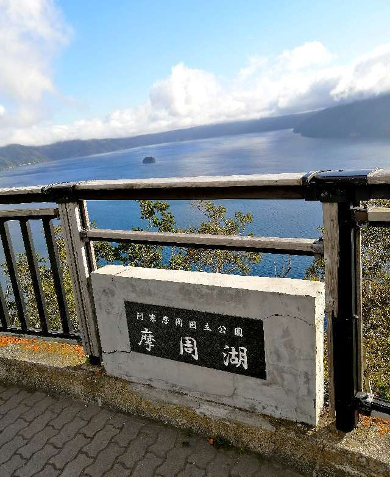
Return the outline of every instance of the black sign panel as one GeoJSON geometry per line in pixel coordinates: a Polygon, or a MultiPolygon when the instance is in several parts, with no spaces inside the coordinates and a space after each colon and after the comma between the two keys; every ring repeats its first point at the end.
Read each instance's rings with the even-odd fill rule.
{"type": "Polygon", "coordinates": [[[131,350],[141,353],[234,373],[262,379],[266,379],[263,321],[259,320],[184,309],[131,302],[126,301],[125,306],[131,346],[131,350]]]}

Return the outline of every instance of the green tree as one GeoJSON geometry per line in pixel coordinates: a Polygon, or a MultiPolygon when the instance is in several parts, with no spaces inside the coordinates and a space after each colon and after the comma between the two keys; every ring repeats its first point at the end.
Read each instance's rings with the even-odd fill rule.
{"type": "MultiPolygon", "coordinates": [[[[98,259],[105,262],[119,262],[126,265],[145,267],[205,271],[220,273],[236,273],[245,275],[249,273],[252,265],[260,262],[262,254],[251,252],[240,252],[199,248],[172,247],[168,259],[163,246],[126,243],[121,243],[117,245],[113,245],[106,242],[101,242],[95,245],[95,252],[98,259]]],[[[204,217],[199,226],[191,226],[184,229],[178,227],[171,211],[169,203],[161,201],[139,201],[141,219],[146,221],[147,229],[159,232],[212,234],[210,235],[243,235],[247,227],[253,220],[252,214],[236,211],[232,217],[228,217],[226,206],[218,205],[210,201],[197,201],[192,204],[204,217]]],[[[132,230],[141,230],[139,227],[132,230]]]]}

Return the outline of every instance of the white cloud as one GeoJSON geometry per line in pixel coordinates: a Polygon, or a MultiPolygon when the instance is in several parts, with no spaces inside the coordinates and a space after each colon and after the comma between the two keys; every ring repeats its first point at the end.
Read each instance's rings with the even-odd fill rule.
{"type": "Polygon", "coordinates": [[[321,42],[315,41],[311,42],[307,42],[291,50],[286,50],[277,58],[281,68],[290,71],[296,71],[315,66],[323,65],[329,63],[333,59],[333,55],[324,47],[321,42]]]}
{"type": "Polygon", "coordinates": [[[248,65],[243,68],[239,70],[238,77],[239,81],[244,81],[251,77],[260,70],[264,67],[265,67],[268,61],[268,58],[262,56],[256,55],[251,57],[250,57],[248,61],[248,65]]]}
{"type": "MultiPolygon", "coordinates": [[[[251,57],[232,79],[221,78],[210,72],[188,67],[182,62],[173,67],[168,77],[153,84],[150,89],[149,100],[137,106],[112,112],[105,117],[78,121],[71,124],[61,125],[39,122],[27,127],[3,129],[0,133],[0,143],[16,142],[26,144],[43,144],[60,140],[114,137],[122,137],[204,124],[285,114],[322,108],[341,101],[346,101],[390,91],[390,44],[379,46],[368,54],[358,57],[351,64],[337,65],[337,57],[330,52],[319,42],[310,42],[268,58],[257,56],[251,57]]],[[[32,123],[32,118],[28,118],[28,107],[25,121],[32,123]]]]}
{"type": "Polygon", "coordinates": [[[390,44],[385,44],[377,47],[369,54],[361,56],[351,65],[346,67],[338,84],[331,92],[331,96],[336,99],[362,98],[379,94],[386,91],[390,91],[390,44]]]}
{"type": "Polygon", "coordinates": [[[153,110],[158,111],[163,111],[173,117],[187,117],[194,114],[201,114],[204,109],[217,106],[213,103],[222,93],[222,89],[217,79],[213,74],[197,69],[187,68],[182,62],[172,68],[171,75],[166,79],[155,83],[150,90],[150,100],[153,110]]]}
{"type": "Polygon", "coordinates": [[[0,0],[0,101],[5,102],[11,106],[2,115],[1,126],[29,126],[42,116],[42,102],[45,95],[55,93],[55,87],[52,80],[51,60],[61,46],[67,43],[71,30],[66,26],[56,5],[53,0],[0,0]]]}

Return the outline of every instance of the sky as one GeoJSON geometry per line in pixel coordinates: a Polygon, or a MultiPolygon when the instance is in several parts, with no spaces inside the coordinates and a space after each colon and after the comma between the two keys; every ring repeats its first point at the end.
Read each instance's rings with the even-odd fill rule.
{"type": "Polygon", "coordinates": [[[196,0],[0,0],[0,145],[15,143],[37,145],[63,140],[130,136],[198,125],[279,115],[312,110],[390,92],[390,0],[273,0],[196,0]]]}

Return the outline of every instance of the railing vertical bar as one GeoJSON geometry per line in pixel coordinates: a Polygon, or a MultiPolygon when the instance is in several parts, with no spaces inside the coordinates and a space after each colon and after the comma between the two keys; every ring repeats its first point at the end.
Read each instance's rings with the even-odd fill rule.
{"type": "MultiPolygon", "coordinates": [[[[82,230],[83,229],[87,231],[90,229],[90,221],[87,206],[86,200],[81,200],[77,203],[79,203],[80,218],[82,230]]],[[[93,242],[88,240],[85,244],[86,250],[86,254],[89,268],[90,272],[97,270],[97,265],[95,255],[93,242]]]]}
{"type": "Polygon", "coordinates": [[[355,234],[356,266],[356,303],[357,309],[356,313],[357,317],[357,347],[358,359],[358,380],[357,384],[359,390],[363,390],[366,386],[364,381],[365,363],[365,357],[363,337],[363,328],[362,295],[362,272],[361,249],[361,231],[360,227],[355,227],[355,234]]]}
{"type": "Polygon", "coordinates": [[[27,219],[20,219],[20,225],[28,263],[37,306],[41,329],[44,334],[48,334],[48,317],[43,289],[40,275],[39,266],[33,240],[31,228],[30,224],[27,219]]]}
{"type": "Polygon", "coordinates": [[[25,304],[23,296],[22,287],[19,276],[11,240],[8,225],[5,221],[0,221],[0,235],[2,242],[7,266],[15,300],[16,307],[22,330],[27,332],[28,326],[25,304]]]}
{"type": "Polygon", "coordinates": [[[61,322],[62,324],[62,329],[64,334],[68,334],[70,331],[70,321],[68,305],[66,299],[61,270],[61,263],[55,239],[55,233],[53,224],[50,218],[42,219],[45,238],[49,256],[54,285],[58,303],[61,322]]]}
{"type": "Polygon", "coordinates": [[[80,236],[82,228],[82,224],[80,216],[80,210],[78,202],[58,203],[59,212],[72,283],[77,313],[85,353],[90,356],[90,361],[94,363],[100,362],[101,352],[101,347],[94,304],[90,275],[89,261],[87,257],[88,250],[80,236]]]}
{"type": "Polygon", "coordinates": [[[355,225],[352,220],[352,203],[344,202],[338,204],[339,246],[338,281],[338,313],[333,322],[334,344],[335,407],[336,413],[336,428],[344,432],[350,432],[357,426],[358,414],[353,405],[353,401],[358,390],[357,339],[357,311],[356,274],[356,244],[355,225]]]}
{"type": "Polygon", "coordinates": [[[323,203],[323,220],[324,230],[323,234],[324,242],[325,282],[326,298],[325,309],[327,321],[327,350],[328,366],[329,388],[329,405],[331,414],[335,415],[334,364],[333,335],[333,322],[338,313],[338,277],[339,255],[339,240],[338,217],[338,203],[323,203]]]}
{"type": "Polygon", "coordinates": [[[10,321],[8,309],[7,305],[2,288],[1,283],[0,286],[0,320],[2,328],[2,331],[6,331],[8,328],[10,321]]]}

